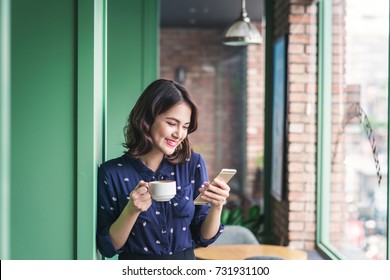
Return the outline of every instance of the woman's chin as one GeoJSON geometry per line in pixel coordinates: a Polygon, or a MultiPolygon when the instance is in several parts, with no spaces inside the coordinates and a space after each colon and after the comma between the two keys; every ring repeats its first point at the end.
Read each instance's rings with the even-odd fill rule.
{"type": "Polygon", "coordinates": [[[176,149],[168,149],[165,151],[165,155],[167,156],[171,156],[175,153],[176,149]]]}

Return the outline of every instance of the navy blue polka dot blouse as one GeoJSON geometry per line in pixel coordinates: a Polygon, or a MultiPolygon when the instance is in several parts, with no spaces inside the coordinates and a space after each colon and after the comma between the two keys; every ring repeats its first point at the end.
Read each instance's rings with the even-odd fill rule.
{"type": "Polygon", "coordinates": [[[118,158],[110,160],[100,165],[98,175],[98,214],[97,245],[101,254],[106,257],[112,257],[123,252],[129,254],[170,255],[179,253],[196,245],[204,247],[214,242],[223,230],[222,223],[219,231],[213,239],[205,240],[201,238],[200,228],[209,210],[210,205],[194,205],[193,201],[199,193],[199,189],[204,182],[208,181],[207,169],[204,160],[200,154],[193,152],[191,157],[186,163],[175,165],[164,159],[158,170],[154,172],[137,159],[124,155],[118,158]],[[157,180],[176,180],[177,195],[168,202],[158,202],[153,200],[152,204],[148,210],[140,214],[123,248],[116,250],[113,245],[109,235],[109,228],[119,216],[129,200],[129,195],[141,180],[147,182],[157,180]]]}

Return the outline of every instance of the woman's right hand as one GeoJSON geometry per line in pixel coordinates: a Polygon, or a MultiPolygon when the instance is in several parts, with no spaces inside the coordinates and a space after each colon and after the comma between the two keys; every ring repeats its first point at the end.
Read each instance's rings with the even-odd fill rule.
{"type": "Polygon", "coordinates": [[[130,194],[130,198],[125,208],[122,212],[118,219],[110,226],[109,233],[111,238],[116,251],[123,247],[128,238],[131,231],[140,213],[147,210],[152,204],[151,196],[148,190],[148,183],[141,180],[136,187],[130,194]]]}
{"type": "Polygon", "coordinates": [[[146,211],[150,207],[152,203],[152,199],[148,189],[148,183],[141,180],[136,187],[130,194],[130,198],[129,203],[131,213],[132,212],[142,212],[146,211]]]}

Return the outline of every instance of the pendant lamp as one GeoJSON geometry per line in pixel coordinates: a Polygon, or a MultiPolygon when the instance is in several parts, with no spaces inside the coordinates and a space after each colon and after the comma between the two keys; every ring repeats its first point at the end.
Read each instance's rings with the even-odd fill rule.
{"type": "Polygon", "coordinates": [[[262,38],[259,32],[255,26],[251,23],[246,10],[246,4],[245,0],[242,0],[242,5],[240,17],[231,25],[226,29],[224,36],[223,43],[230,46],[245,46],[251,44],[262,44],[262,38]]]}

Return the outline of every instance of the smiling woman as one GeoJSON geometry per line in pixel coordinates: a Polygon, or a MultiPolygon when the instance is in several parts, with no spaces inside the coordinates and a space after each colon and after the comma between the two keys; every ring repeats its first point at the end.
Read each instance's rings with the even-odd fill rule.
{"type": "Polygon", "coordinates": [[[216,179],[212,184],[208,183],[206,163],[200,154],[193,152],[188,136],[197,129],[198,110],[188,90],[178,83],[169,80],[159,79],[150,84],[141,95],[129,115],[125,129],[125,154],[102,164],[99,169],[98,190],[98,218],[97,241],[98,249],[104,257],[112,257],[119,253],[119,259],[195,259],[193,248],[196,244],[203,247],[212,243],[219,237],[224,227],[220,222],[222,209],[230,190],[228,184],[216,179]],[[158,180],[176,181],[176,195],[168,201],[153,200],[149,190],[149,183],[158,180]],[[194,205],[194,200],[199,194],[209,204],[201,205],[194,205]],[[206,186],[208,190],[203,190],[201,186],[206,186]]]}
{"type": "MultiPolygon", "coordinates": [[[[191,108],[187,104],[183,102],[176,105],[168,111],[157,116],[151,128],[151,139],[155,144],[150,152],[150,155],[162,153],[166,155],[170,155],[181,149],[181,143],[187,136],[188,128],[190,123],[191,113],[191,108]]],[[[156,170],[158,167],[157,165],[154,169],[156,170]]]]}
{"type": "MultiPolygon", "coordinates": [[[[155,125],[155,121],[159,122],[163,117],[167,117],[177,119],[181,118],[180,114],[176,115],[169,114],[169,111],[173,110],[175,105],[182,104],[186,104],[191,111],[188,120],[184,120],[188,128],[187,133],[190,134],[196,130],[198,125],[198,110],[196,106],[192,101],[190,93],[181,85],[172,81],[160,79],[149,85],[139,99],[130,114],[125,129],[125,137],[126,142],[124,146],[127,150],[127,154],[133,156],[138,157],[147,153],[153,148],[153,140],[150,133],[152,126],[155,125]]],[[[178,151],[174,153],[166,154],[175,164],[188,158],[191,151],[190,141],[188,137],[184,137],[178,151]]]]}

